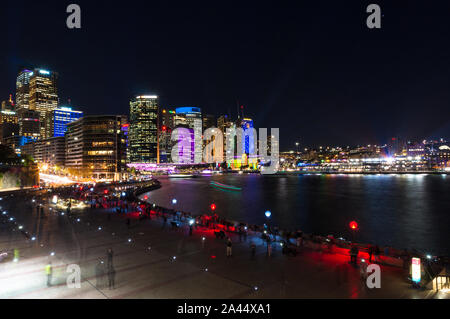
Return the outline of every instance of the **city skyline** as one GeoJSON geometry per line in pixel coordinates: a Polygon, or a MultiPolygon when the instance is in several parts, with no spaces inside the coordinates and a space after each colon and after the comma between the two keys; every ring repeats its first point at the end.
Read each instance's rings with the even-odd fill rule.
{"type": "Polygon", "coordinates": [[[271,5],[226,7],[218,9],[193,5],[168,9],[164,4],[148,7],[140,2],[119,10],[113,6],[107,8],[82,1],[84,26],[78,32],[57,26],[65,23],[64,4],[54,6],[29,4],[25,10],[11,3],[6,11],[10,14],[2,20],[13,26],[19,22],[11,18],[21,13],[22,28],[7,28],[8,49],[1,53],[8,62],[1,70],[0,91],[5,100],[13,90],[13,80],[20,66],[41,66],[59,72],[60,102],[70,99],[74,105],[81,105],[84,112],[121,114],[126,112],[129,98],[141,94],[157,94],[160,98],[160,105],[164,107],[191,105],[201,107],[205,113],[236,116],[238,106],[244,105],[246,113],[251,114],[256,127],[280,127],[280,149],[290,149],[298,141],[304,145],[381,144],[394,135],[410,139],[426,139],[450,136],[448,79],[449,67],[445,59],[449,50],[445,35],[448,29],[439,18],[430,18],[426,12],[446,12],[446,5],[412,5],[407,8],[382,2],[383,14],[383,29],[370,31],[365,25],[365,6],[357,4],[342,7],[338,4],[329,4],[324,7],[312,4],[281,7],[271,5]],[[36,21],[31,12],[39,12],[42,22],[36,25],[39,30],[61,40],[58,47],[41,51],[34,49],[35,40],[23,31],[36,21]],[[141,22],[148,11],[154,12],[152,19],[157,27],[141,22]],[[148,41],[139,42],[142,34],[147,34],[148,41]],[[225,16],[234,17],[234,23],[226,22],[225,16]],[[132,43],[140,43],[138,50],[132,43]]]}

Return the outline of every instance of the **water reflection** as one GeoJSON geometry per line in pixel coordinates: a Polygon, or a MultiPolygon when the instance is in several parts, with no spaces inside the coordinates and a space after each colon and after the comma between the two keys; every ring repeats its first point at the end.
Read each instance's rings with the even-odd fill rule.
{"type": "Polygon", "coordinates": [[[225,175],[187,179],[176,179],[160,178],[163,187],[150,193],[149,198],[156,203],[168,207],[174,207],[171,203],[172,198],[177,198],[176,208],[198,214],[210,212],[210,205],[213,201],[217,206],[216,212],[226,218],[258,224],[263,224],[266,220],[264,213],[267,209],[272,212],[271,223],[280,227],[293,230],[298,229],[325,235],[332,234],[349,238],[347,226],[350,220],[357,220],[360,226],[357,240],[382,245],[390,245],[400,248],[414,248],[435,253],[450,254],[450,234],[448,230],[450,219],[450,200],[447,195],[450,190],[450,179],[435,175],[342,175],[316,175],[312,174],[296,176],[225,175]],[[214,187],[209,184],[212,180],[225,184],[240,187],[243,191],[226,191],[214,187]]]}

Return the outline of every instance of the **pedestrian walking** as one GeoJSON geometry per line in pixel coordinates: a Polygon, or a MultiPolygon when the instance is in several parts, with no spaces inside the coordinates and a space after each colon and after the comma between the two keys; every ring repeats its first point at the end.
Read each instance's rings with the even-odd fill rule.
{"type": "Polygon", "coordinates": [[[256,247],[255,243],[253,242],[252,241],[250,248],[251,246],[251,259],[255,259],[256,247]]]}
{"type": "Polygon", "coordinates": [[[270,257],[271,257],[272,251],[272,245],[269,241],[268,243],[267,248],[267,256],[270,257]]]}
{"type": "Polygon", "coordinates": [[[231,257],[232,255],[232,242],[230,238],[228,236],[227,245],[226,243],[227,247],[226,252],[227,253],[227,257],[231,257]]]}
{"type": "Polygon", "coordinates": [[[103,261],[99,259],[99,260],[95,268],[96,278],[96,287],[98,288],[102,288],[103,284],[104,277],[105,273],[105,270],[103,261]]]}
{"type": "Polygon", "coordinates": [[[113,263],[113,257],[114,253],[112,249],[113,248],[109,248],[107,252],[107,265],[108,267],[112,267],[113,263]]]}
{"type": "Polygon", "coordinates": [[[45,266],[45,271],[47,278],[47,286],[49,287],[51,286],[52,276],[52,266],[51,262],[47,262],[49,263],[45,266]]]}
{"type": "Polygon", "coordinates": [[[361,259],[360,266],[360,275],[363,282],[365,284],[367,277],[367,269],[368,265],[366,261],[363,259],[361,259]]]}
{"type": "Polygon", "coordinates": [[[375,246],[374,251],[374,262],[376,263],[380,263],[381,259],[380,258],[380,254],[381,252],[379,247],[377,246],[379,245],[375,246]]]}
{"type": "Polygon", "coordinates": [[[19,261],[19,251],[16,247],[14,250],[14,261],[17,262],[19,261]]]}
{"type": "Polygon", "coordinates": [[[115,275],[116,273],[114,267],[111,265],[112,266],[108,267],[108,273],[109,289],[115,289],[115,275]]]}
{"type": "Polygon", "coordinates": [[[167,217],[164,213],[163,218],[163,224],[162,228],[164,229],[166,227],[167,221],[167,217]]]}
{"type": "Polygon", "coordinates": [[[372,257],[374,250],[372,245],[370,245],[368,249],[369,261],[370,264],[372,261],[372,257]]]}

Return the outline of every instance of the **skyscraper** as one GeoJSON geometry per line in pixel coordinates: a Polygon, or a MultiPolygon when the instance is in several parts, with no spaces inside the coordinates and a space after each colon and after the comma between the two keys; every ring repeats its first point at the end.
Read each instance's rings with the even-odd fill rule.
{"type": "Polygon", "coordinates": [[[19,73],[16,80],[16,109],[18,110],[25,109],[29,109],[29,83],[30,77],[33,73],[34,72],[28,69],[22,69],[19,73]]]}
{"type": "Polygon", "coordinates": [[[202,152],[202,116],[201,109],[197,107],[176,107],[175,126],[178,127],[183,127],[188,128],[191,132],[192,139],[191,137],[192,144],[191,148],[192,163],[201,163],[203,155],[202,152]]]}
{"type": "Polygon", "coordinates": [[[128,162],[131,163],[155,163],[159,162],[158,135],[158,97],[155,95],[145,95],[141,96],[138,96],[130,102],[130,114],[129,139],[128,162]]]}
{"type": "Polygon", "coordinates": [[[43,139],[50,137],[46,129],[47,118],[50,112],[56,109],[58,104],[57,81],[58,73],[40,69],[34,69],[34,70],[29,77],[29,109],[39,112],[40,116],[40,138],[43,139]]]}
{"type": "Polygon", "coordinates": [[[175,111],[167,109],[162,109],[160,113],[159,128],[159,158],[161,163],[168,163],[171,159],[171,154],[170,154],[173,143],[171,139],[171,135],[173,130],[175,126],[175,111]]]}

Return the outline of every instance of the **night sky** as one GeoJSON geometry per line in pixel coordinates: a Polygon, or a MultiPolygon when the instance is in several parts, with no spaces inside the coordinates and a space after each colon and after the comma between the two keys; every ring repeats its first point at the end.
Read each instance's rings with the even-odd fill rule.
{"type": "Polygon", "coordinates": [[[395,136],[411,139],[450,137],[450,4],[436,1],[293,1],[289,2],[211,1],[207,2],[139,1],[14,1],[0,2],[0,101],[15,91],[15,79],[20,66],[47,68],[59,72],[59,93],[61,105],[71,98],[72,105],[90,114],[128,114],[129,99],[137,94],[158,94],[162,107],[200,106],[204,113],[237,115],[237,105],[244,105],[245,115],[253,118],[257,127],[280,127],[281,150],[292,148],[297,140],[302,146],[374,144],[385,143],[387,138],[395,136]],[[66,27],[66,6],[71,3],[80,4],[82,13],[82,30],[71,30],[66,27]],[[381,30],[368,29],[366,25],[366,6],[371,3],[380,4],[383,14],[381,30]]]}

